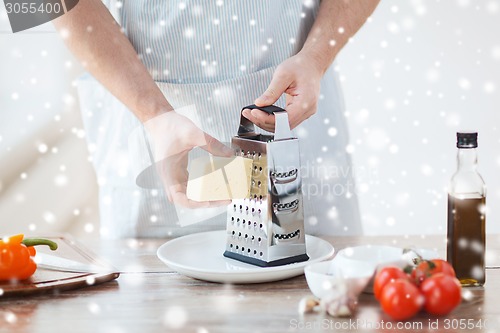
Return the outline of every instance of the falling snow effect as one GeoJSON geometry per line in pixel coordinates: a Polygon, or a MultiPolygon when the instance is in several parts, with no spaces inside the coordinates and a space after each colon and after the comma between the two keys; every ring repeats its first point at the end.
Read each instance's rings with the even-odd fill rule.
{"type": "MultiPolygon", "coordinates": [[[[78,108],[74,81],[81,72],[80,67],[64,48],[61,38],[72,38],[67,30],[62,30],[60,34],[34,32],[25,34],[23,39],[10,35],[7,16],[2,5],[0,11],[0,29],[3,33],[0,39],[2,50],[0,70],[3,74],[0,80],[0,107],[3,111],[0,120],[0,164],[10,166],[0,168],[0,215],[3,219],[17,221],[9,226],[2,225],[0,233],[11,233],[56,230],[71,222],[72,210],[77,206],[83,208],[82,221],[98,209],[80,197],[93,191],[96,187],[92,185],[92,168],[87,159],[80,115],[78,108]],[[68,169],[64,172],[58,170],[60,164],[68,164],[68,169]],[[68,188],[79,188],[68,192],[68,188]],[[58,217],[65,216],[64,220],[58,217]]],[[[79,226],[80,232],[84,232],[83,223],[79,226]]],[[[87,27],[87,32],[92,33],[92,27],[87,27]]]]}
{"type": "MultiPolygon", "coordinates": [[[[350,142],[345,148],[357,167],[368,169],[369,177],[359,176],[355,191],[360,197],[366,233],[441,233],[445,231],[445,196],[448,181],[455,168],[454,132],[465,127],[479,130],[485,153],[479,155],[482,172],[490,190],[491,203],[500,199],[500,180],[495,176],[498,172],[500,157],[493,147],[500,142],[495,105],[500,105],[498,94],[499,79],[500,45],[488,29],[497,30],[500,1],[459,0],[455,2],[414,0],[404,3],[393,1],[384,2],[355,39],[339,56],[337,66],[342,81],[347,107],[346,117],[350,125],[350,142]],[[471,25],[466,22],[485,22],[481,25],[471,25]],[[457,22],[447,19],[456,16],[457,22]]],[[[19,70],[12,81],[1,80],[2,89],[0,104],[5,118],[9,115],[9,121],[2,121],[0,127],[0,161],[5,161],[25,139],[31,143],[29,150],[38,166],[45,165],[47,170],[25,166],[7,175],[0,174],[0,200],[11,200],[16,212],[24,212],[27,230],[42,231],[46,225],[57,226],[61,218],[69,216],[80,221],[79,231],[83,234],[97,234],[99,226],[87,218],[97,215],[97,208],[77,198],[69,201],[71,189],[86,188],[92,176],[85,178],[78,175],[92,173],[89,154],[100,150],[98,144],[85,144],[86,133],[79,122],[78,104],[72,82],[80,71],[79,66],[67,53],[62,53],[60,43],[43,47],[31,42],[27,45],[6,43],[2,69],[15,68],[19,70]],[[53,194],[54,199],[41,201],[42,207],[31,213],[28,208],[40,201],[22,184],[34,184],[44,192],[53,194]],[[57,140],[31,136],[44,127],[62,136],[57,140]],[[75,161],[67,146],[78,145],[81,152],[75,161]],[[70,207],[60,208],[61,199],[68,199],[70,207]],[[11,187],[13,177],[17,187],[11,187]]],[[[215,102],[229,105],[236,92],[227,87],[221,87],[211,96],[215,102]]],[[[219,64],[208,57],[199,61],[207,78],[218,76],[219,64]]],[[[192,6],[187,2],[177,2],[178,9],[200,19],[205,14],[202,6],[192,6]]],[[[333,120],[324,119],[330,140],[336,140],[339,134],[333,120]]],[[[197,31],[187,25],[182,34],[188,42],[196,42],[197,31]]],[[[333,155],[331,150],[321,148],[316,162],[322,163],[333,155]]],[[[265,38],[260,51],[265,52],[273,45],[273,39],[265,38]]],[[[256,17],[244,22],[258,30],[260,24],[256,17]]],[[[201,41],[207,53],[217,47],[208,41],[201,41]]],[[[214,27],[225,23],[224,18],[212,17],[214,27]]],[[[487,213],[491,222],[499,213],[491,208],[487,213]]],[[[295,132],[300,139],[309,135],[303,128],[295,132]]],[[[237,68],[242,72],[250,71],[247,65],[239,63],[237,68]]],[[[59,35],[65,39],[72,38],[68,31],[62,30],[59,35]]],[[[117,168],[118,175],[126,177],[126,168],[117,168]]],[[[242,19],[235,13],[228,21],[238,22],[242,19]]],[[[112,204],[112,197],[103,197],[103,204],[112,204]]],[[[117,166],[127,164],[125,157],[116,161],[117,166]]],[[[223,0],[216,0],[216,7],[228,5],[223,0]]],[[[150,223],[157,223],[159,217],[151,214],[150,223]]],[[[322,223],[312,215],[309,224],[322,223]]],[[[304,1],[304,7],[312,7],[313,1],[304,1]]],[[[87,33],[95,33],[95,27],[88,26],[87,33]]],[[[0,23],[5,27],[5,15],[1,15],[0,23]]],[[[295,44],[297,39],[290,37],[289,44],[295,44]]],[[[160,27],[165,26],[165,21],[157,21],[160,27]]],[[[108,180],[100,178],[98,183],[103,184],[108,180]]],[[[330,45],[335,46],[337,41],[331,40],[330,45]]],[[[124,5],[116,2],[117,9],[124,5]]],[[[337,32],[344,33],[342,26],[337,32]]]]}
{"type": "Polygon", "coordinates": [[[167,309],[164,316],[163,320],[163,324],[164,324],[166,328],[173,329],[181,329],[186,323],[188,319],[188,317],[187,313],[185,309],[179,306],[172,306],[167,309]]]}
{"type": "MultiPolygon", "coordinates": [[[[446,194],[448,183],[456,167],[454,141],[456,131],[464,129],[478,130],[482,143],[487,145],[479,154],[481,172],[490,190],[490,200],[500,200],[500,183],[495,175],[498,171],[498,153],[490,147],[500,142],[494,106],[500,103],[497,93],[500,55],[500,44],[490,36],[494,26],[498,27],[499,1],[459,1],[446,5],[441,1],[425,1],[415,0],[404,3],[382,3],[377,11],[384,11],[383,17],[374,15],[355,39],[338,57],[338,71],[341,77],[348,109],[345,116],[349,122],[351,143],[345,149],[352,156],[355,166],[370,168],[376,176],[368,180],[358,178],[357,191],[360,198],[365,233],[446,233],[446,194]],[[491,23],[490,27],[467,24],[462,18],[472,16],[481,21],[491,23]],[[436,44],[429,45],[429,40],[441,40],[436,44]]],[[[488,229],[499,227],[490,223],[499,213],[490,208],[487,218],[488,229]]]]}

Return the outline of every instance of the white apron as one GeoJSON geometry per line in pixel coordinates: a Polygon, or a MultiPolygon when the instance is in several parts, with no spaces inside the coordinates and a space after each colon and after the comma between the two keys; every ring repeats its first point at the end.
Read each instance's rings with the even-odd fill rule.
{"type": "MultiPolygon", "coordinates": [[[[314,20],[318,5],[316,2],[295,0],[220,1],[187,0],[181,3],[161,0],[124,0],[119,10],[113,3],[107,4],[124,29],[137,52],[169,102],[175,109],[195,104],[203,130],[221,141],[228,143],[237,131],[241,107],[249,104],[267,89],[275,67],[300,49],[314,20]]],[[[106,238],[127,237],[162,237],[225,228],[225,216],[221,215],[193,225],[181,227],[174,208],[167,200],[162,190],[146,190],[135,185],[137,173],[132,171],[128,143],[129,136],[140,124],[133,114],[92,78],[88,76],[79,81],[80,101],[88,143],[98,179],[100,192],[101,235],[106,238]]],[[[313,234],[338,235],[361,234],[361,226],[350,158],[345,150],[348,140],[343,101],[339,82],[332,66],[326,73],[321,83],[321,96],[316,114],[294,130],[300,140],[306,232],[313,234]]],[[[275,104],[284,107],[284,98],[275,104]]]]}

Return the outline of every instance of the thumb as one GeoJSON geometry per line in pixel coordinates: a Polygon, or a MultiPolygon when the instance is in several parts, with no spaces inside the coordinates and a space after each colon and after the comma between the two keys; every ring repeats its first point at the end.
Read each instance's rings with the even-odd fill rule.
{"type": "Polygon", "coordinates": [[[214,155],[224,157],[229,157],[234,156],[234,151],[229,147],[225,145],[215,138],[202,130],[191,123],[192,126],[190,130],[189,135],[190,142],[188,145],[190,150],[195,147],[199,147],[208,152],[214,155]]]}
{"type": "Polygon", "coordinates": [[[212,154],[212,155],[224,157],[230,157],[234,156],[234,151],[229,147],[225,145],[213,137],[206,133],[204,133],[204,140],[206,144],[200,147],[203,149],[212,154]]]}
{"type": "Polygon", "coordinates": [[[274,104],[281,96],[289,86],[291,83],[288,75],[284,75],[278,71],[275,71],[272,79],[266,91],[254,101],[254,104],[260,107],[274,104]]]}

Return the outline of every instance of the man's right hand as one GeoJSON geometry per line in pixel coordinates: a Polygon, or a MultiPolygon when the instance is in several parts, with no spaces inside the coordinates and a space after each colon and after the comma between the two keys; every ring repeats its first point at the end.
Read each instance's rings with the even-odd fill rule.
{"type": "Polygon", "coordinates": [[[154,148],[155,161],[157,161],[157,170],[162,181],[165,192],[169,201],[177,205],[189,208],[205,208],[230,204],[228,201],[215,201],[201,202],[190,200],[186,195],[187,183],[189,175],[187,170],[188,162],[188,152],[195,148],[199,147],[214,155],[219,156],[229,157],[233,156],[233,151],[213,137],[203,131],[199,128],[189,119],[173,111],[169,111],[144,123],[146,129],[153,142],[154,148]]]}

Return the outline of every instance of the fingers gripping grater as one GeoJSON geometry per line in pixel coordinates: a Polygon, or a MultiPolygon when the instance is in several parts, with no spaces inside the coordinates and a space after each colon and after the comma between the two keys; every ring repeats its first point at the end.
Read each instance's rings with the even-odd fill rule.
{"type": "Polygon", "coordinates": [[[228,206],[227,223],[227,241],[224,256],[248,263],[264,267],[281,265],[308,260],[306,252],[304,224],[304,217],[301,188],[299,149],[298,139],[293,137],[289,125],[287,111],[276,106],[258,107],[253,104],[242,109],[258,109],[275,115],[275,135],[257,134],[253,123],[241,115],[238,135],[232,138],[231,144],[237,155],[253,159],[252,181],[249,198],[241,199],[236,199],[228,206]]]}

